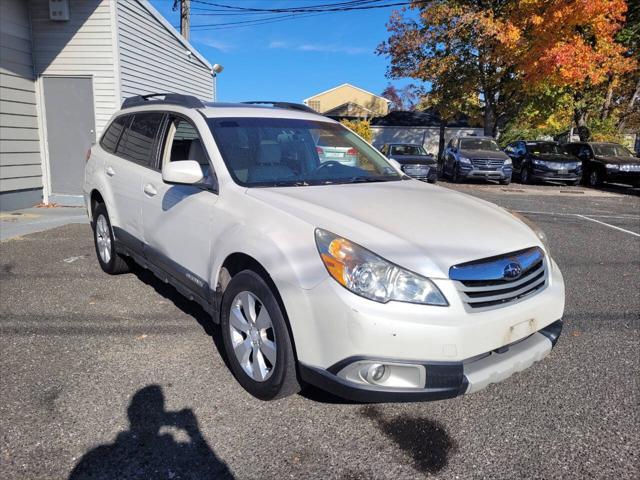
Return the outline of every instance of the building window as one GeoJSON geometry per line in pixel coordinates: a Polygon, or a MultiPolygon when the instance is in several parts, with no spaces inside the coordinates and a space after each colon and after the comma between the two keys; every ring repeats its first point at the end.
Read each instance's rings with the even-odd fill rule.
{"type": "Polygon", "coordinates": [[[308,101],[309,107],[318,112],[320,112],[320,101],[316,100],[308,101]]]}

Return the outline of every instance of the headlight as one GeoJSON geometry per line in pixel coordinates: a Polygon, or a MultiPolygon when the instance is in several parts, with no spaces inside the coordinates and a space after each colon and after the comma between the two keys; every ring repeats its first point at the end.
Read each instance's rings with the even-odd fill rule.
{"type": "Polygon", "coordinates": [[[374,254],[363,247],[322,229],[316,229],[315,234],[316,244],[322,260],[330,276],[350,291],[363,297],[382,303],[393,301],[442,306],[447,306],[448,303],[438,288],[428,279],[399,267],[374,254]]]}
{"type": "Polygon", "coordinates": [[[466,157],[462,156],[459,157],[459,162],[463,164],[470,164],[472,163],[470,159],[466,157]]]}
{"type": "Polygon", "coordinates": [[[616,170],[620,168],[620,166],[616,164],[606,164],[606,168],[616,170]]]}
{"type": "Polygon", "coordinates": [[[512,165],[512,160],[513,159],[509,158],[504,161],[504,165],[512,165]]]}
{"type": "Polygon", "coordinates": [[[510,213],[528,226],[536,235],[540,240],[548,257],[550,257],[550,250],[547,236],[541,228],[537,224],[530,220],[526,217],[516,212],[510,210],[506,210],[510,213]]]}

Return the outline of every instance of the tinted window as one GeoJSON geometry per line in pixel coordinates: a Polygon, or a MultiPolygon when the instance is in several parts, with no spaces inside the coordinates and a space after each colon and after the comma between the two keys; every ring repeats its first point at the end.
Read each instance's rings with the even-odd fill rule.
{"type": "Polygon", "coordinates": [[[500,151],[499,147],[495,141],[491,139],[481,138],[464,138],[460,140],[460,148],[463,150],[473,150],[496,151],[500,151]]]}
{"type": "Polygon", "coordinates": [[[141,113],[135,114],[132,123],[121,140],[117,148],[117,153],[133,161],[142,165],[148,166],[152,163],[155,140],[163,119],[164,113],[152,112],[150,113],[141,113]]]}
{"type": "Polygon", "coordinates": [[[532,142],[527,144],[527,149],[529,153],[536,154],[567,154],[567,151],[565,147],[559,144],[552,142],[532,142]]]}
{"type": "Polygon", "coordinates": [[[633,157],[632,153],[625,147],[621,145],[617,144],[593,144],[592,146],[595,154],[601,156],[624,157],[633,157]]]}
{"type": "Polygon", "coordinates": [[[403,156],[403,155],[422,156],[427,155],[425,151],[422,146],[416,145],[395,145],[391,147],[391,155],[396,155],[403,156]]]}
{"type": "Polygon", "coordinates": [[[129,121],[131,116],[125,115],[117,118],[112,122],[105,132],[103,136],[100,144],[106,151],[110,153],[114,153],[123,130],[129,121]]]}

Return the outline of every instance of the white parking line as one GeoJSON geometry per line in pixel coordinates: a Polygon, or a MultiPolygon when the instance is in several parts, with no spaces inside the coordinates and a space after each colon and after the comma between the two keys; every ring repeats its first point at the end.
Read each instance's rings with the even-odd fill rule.
{"type": "Polygon", "coordinates": [[[572,213],[547,212],[533,211],[517,211],[518,213],[529,214],[551,215],[558,216],[571,216],[581,218],[585,220],[597,223],[611,228],[622,232],[627,233],[633,236],[640,237],[640,234],[614,225],[609,224],[591,217],[596,217],[616,219],[635,219],[640,220],[640,217],[631,215],[627,216],[599,215],[592,215],[588,216],[580,214],[572,213]]]}
{"type": "Polygon", "coordinates": [[[613,225],[582,215],[576,214],[576,216],[592,222],[607,226],[613,229],[621,231],[640,238],[640,234],[632,231],[621,228],[617,226],[613,225]]]}

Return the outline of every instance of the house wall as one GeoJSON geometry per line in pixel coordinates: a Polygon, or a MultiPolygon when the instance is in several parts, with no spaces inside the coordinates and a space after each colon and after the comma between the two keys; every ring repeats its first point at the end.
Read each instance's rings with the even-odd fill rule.
{"type": "Polygon", "coordinates": [[[121,99],[141,94],[169,92],[193,95],[203,100],[212,100],[214,96],[214,80],[211,73],[211,67],[205,64],[194,54],[187,55],[188,48],[169,30],[165,24],[149,13],[152,8],[147,2],[129,1],[119,1],[117,10],[119,54],[119,60],[121,75],[121,99]]]}
{"type": "Polygon", "coordinates": [[[91,76],[93,80],[94,106],[96,121],[96,134],[100,134],[110,117],[119,105],[117,90],[113,23],[111,15],[114,0],[70,0],[70,21],[53,21],[49,19],[49,0],[29,0],[33,34],[35,75],[84,76],[91,76]]]}
{"type": "Polygon", "coordinates": [[[382,116],[388,114],[388,104],[386,100],[354,87],[350,85],[343,85],[327,92],[308,98],[305,103],[312,108],[316,109],[314,102],[320,102],[318,113],[322,113],[349,102],[353,102],[366,108],[372,110],[375,115],[382,116]]]}
{"type": "Polygon", "coordinates": [[[28,6],[23,0],[0,0],[0,210],[10,210],[31,206],[40,202],[42,193],[41,151],[39,137],[33,62],[32,57],[32,42],[30,30],[28,6]]]}
{"type": "MultiPolygon", "coordinates": [[[[373,137],[372,144],[378,148],[387,143],[410,143],[423,145],[426,151],[436,156],[438,155],[439,139],[439,127],[410,127],[402,126],[398,127],[388,126],[371,126],[373,137]]],[[[447,127],[445,130],[445,145],[452,137],[468,135],[484,135],[484,130],[481,128],[467,128],[447,127]]]]}

